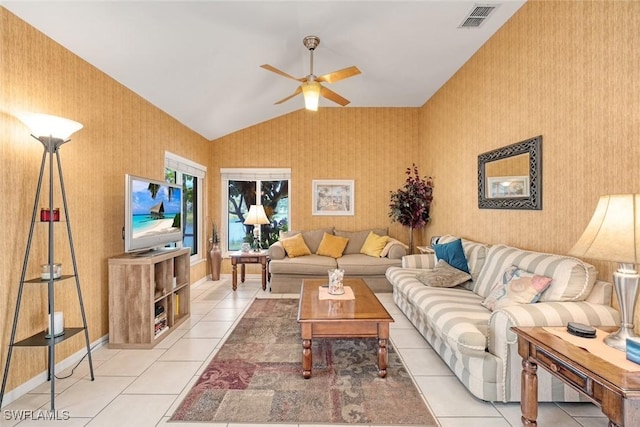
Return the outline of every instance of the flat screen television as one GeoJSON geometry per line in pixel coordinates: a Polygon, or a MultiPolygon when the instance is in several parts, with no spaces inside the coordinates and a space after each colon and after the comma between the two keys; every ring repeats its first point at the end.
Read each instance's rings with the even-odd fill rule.
{"type": "Polygon", "coordinates": [[[125,221],[124,232],[125,252],[137,252],[148,251],[164,247],[171,243],[182,241],[183,236],[181,223],[183,196],[182,187],[179,185],[137,176],[125,174],[125,221]]]}

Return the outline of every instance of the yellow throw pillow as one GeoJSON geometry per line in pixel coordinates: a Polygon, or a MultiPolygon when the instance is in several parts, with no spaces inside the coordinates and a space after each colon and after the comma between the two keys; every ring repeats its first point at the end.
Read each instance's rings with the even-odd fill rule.
{"type": "Polygon", "coordinates": [[[287,254],[290,258],[292,258],[307,255],[312,255],[304,240],[302,234],[298,234],[292,237],[279,240],[284,247],[287,254]]]}
{"type": "Polygon", "coordinates": [[[341,257],[348,243],[349,239],[345,237],[341,237],[330,234],[325,232],[323,236],[317,251],[317,255],[328,256],[328,257],[337,258],[341,257]]]}
{"type": "Polygon", "coordinates": [[[372,232],[370,232],[365,241],[360,251],[360,253],[368,255],[374,257],[379,257],[383,249],[384,249],[389,238],[388,236],[380,236],[372,232]]]}

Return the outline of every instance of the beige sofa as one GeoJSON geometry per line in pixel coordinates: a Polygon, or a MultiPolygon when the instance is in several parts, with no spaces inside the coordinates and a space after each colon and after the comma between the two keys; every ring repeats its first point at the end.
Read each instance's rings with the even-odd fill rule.
{"type": "Polygon", "coordinates": [[[327,279],[329,269],[336,268],[345,269],[345,278],[362,278],[374,292],[391,292],[392,288],[385,276],[386,270],[393,266],[400,266],[402,257],[407,254],[407,246],[394,239],[390,239],[383,251],[383,256],[375,257],[359,253],[370,231],[379,236],[387,236],[387,229],[371,229],[356,231],[343,231],[332,228],[325,228],[315,230],[286,232],[281,234],[281,239],[301,234],[311,254],[303,256],[289,257],[281,242],[277,242],[271,245],[269,249],[270,262],[269,270],[271,277],[270,286],[271,291],[275,293],[299,293],[303,279],[318,278],[327,279]],[[347,238],[348,242],[341,256],[334,258],[317,254],[324,233],[347,238]]]}
{"type": "MultiPolygon", "coordinates": [[[[564,256],[538,253],[502,245],[488,245],[462,239],[462,248],[472,280],[455,287],[425,286],[425,272],[434,270],[436,263],[433,255],[411,255],[404,257],[402,266],[389,268],[386,274],[393,287],[393,299],[396,304],[467,389],[478,398],[488,401],[520,401],[522,364],[517,349],[517,336],[509,329],[513,326],[553,326],[564,327],[570,321],[599,326],[618,326],[620,321],[619,313],[611,307],[612,284],[596,280],[595,267],[576,259],[564,256]],[[502,281],[506,271],[515,267],[523,271],[553,279],[548,288],[541,293],[538,301],[533,303],[511,303],[494,307],[492,311],[485,306],[497,282],[502,281]]],[[[539,401],[578,401],[584,399],[574,390],[544,370],[538,369],[539,401]]],[[[452,236],[442,236],[438,243],[451,243],[458,239],[452,236]]]]}

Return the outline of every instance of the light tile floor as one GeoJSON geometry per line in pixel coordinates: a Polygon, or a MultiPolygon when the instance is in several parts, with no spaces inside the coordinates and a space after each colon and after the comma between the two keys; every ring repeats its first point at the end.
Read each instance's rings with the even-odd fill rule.
{"type": "MultiPolygon", "coordinates": [[[[167,425],[173,427],[188,427],[214,425],[221,427],[226,424],[182,423],[167,423],[170,417],[238,320],[254,298],[284,298],[299,297],[294,294],[274,294],[260,290],[258,277],[248,277],[235,293],[231,290],[230,279],[224,277],[219,282],[207,281],[192,288],[192,313],[189,320],[176,329],[152,350],[113,350],[104,345],[92,351],[95,381],[91,382],[88,376],[88,364],[84,360],[71,377],[56,381],[58,421],[49,421],[38,419],[15,419],[26,415],[39,416],[49,410],[49,384],[45,383],[3,408],[0,426],[110,426],[137,427],[167,425]]],[[[490,403],[478,400],[468,392],[394,304],[391,294],[378,294],[379,298],[396,321],[391,326],[391,340],[442,427],[498,427],[521,426],[519,404],[490,403]]],[[[558,427],[605,427],[609,422],[596,406],[591,404],[564,404],[542,403],[539,408],[538,425],[558,427]]],[[[226,427],[253,427],[248,424],[230,424],[226,427]]],[[[60,372],[58,376],[65,376],[69,372],[60,372]]]]}

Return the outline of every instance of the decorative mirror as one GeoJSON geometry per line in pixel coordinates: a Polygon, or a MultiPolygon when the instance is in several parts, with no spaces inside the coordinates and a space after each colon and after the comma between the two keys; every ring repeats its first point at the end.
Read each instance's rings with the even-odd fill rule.
{"type": "Polygon", "coordinates": [[[485,153],[478,155],[478,204],[480,209],[517,209],[542,210],[542,135],[533,138],[485,153]]]}

